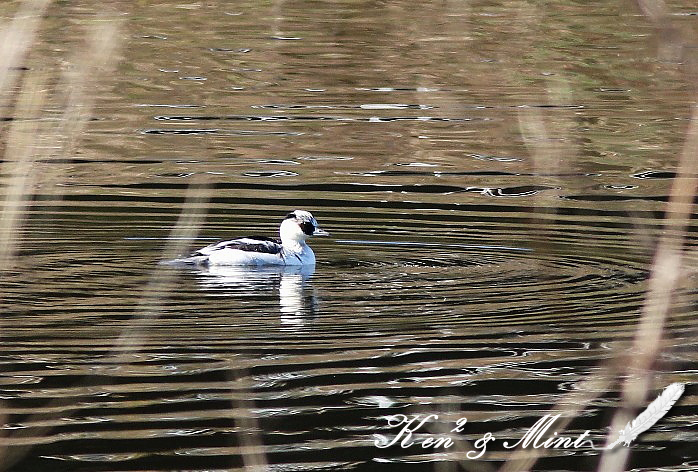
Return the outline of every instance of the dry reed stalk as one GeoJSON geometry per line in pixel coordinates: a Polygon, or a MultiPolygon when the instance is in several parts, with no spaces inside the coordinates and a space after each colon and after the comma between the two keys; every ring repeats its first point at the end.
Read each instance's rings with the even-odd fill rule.
{"type": "MultiPolygon", "coordinates": [[[[151,321],[159,315],[162,299],[174,290],[174,276],[171,269],[159,264],[154,270],[136,309],[136,313],[115,343],[111,359],[107,362],[110,367],[128,364],[133,354],[145,344],[146,338],[143,321],[151,321]]],[[[193,185],[189,187],[186,200],[177,222],[171,233],[168,244],[162,254],[166,260],[181,254],[198,232],[207,212],[200,211],[202,202],[208,201],[207,196],[200,196],[202,185],[193,185]]],[[[6,470],[25,456],[32,446],[15,445],[11,448],[0,448],[0,471],[6,470]]],[[[29,434],[46,435],[52,430],[50,426],[22,429],[7,438],[16,441],[29,434]]],[[[26,419],[24,423],[41,422],[65,415],[65,411],[59,411],[33,415],[26,419]]],[[[54,400],[44,407],[58,406],[59,400],[54,400]]]]}
{"type": "MultiPolygon", "coordinates": [[[[49,98],[44,86],[49,82],[48,72],[30,68],[19,91],[14,90],[20,65],[24,65],[35,42],[41,18],[50,1],[44,0],[28,0],[21,4],[19,10],[10,24],[2,33],[0,41],[0,91],[3,95],[1,104],[16,102],[13,117],[5,146],[5,165],[2,170],[10,179],[5,191],[5,198],[0,219],[0,263],[5,271],[11,266],[21,233],[21,225],[38,177],[35,163],[37,159],[53,155],[56,147],[69,151],[78,142],[88,120],[94,100],[92,91],[99,77],[98,70],[110,63],[115,49],[117,25],[111,21],[99,21],[85,48],[76,65],[62,85],[67,92],[63,105],[63,110],[54,129],[50,130],[38,124],[41,107],[49,98]],[[49,146],[51,142],[57,140],[62,143],[58,146],[49,146]]],[[[42,435],[50,431],[49,427],[18,429],[10,436],[6,436],[4,447],[0,447],[0,470],[7,470],[24,457],[30,448],[23,439],[30,434],[42,435]],[[10,441],[16,444],[9,448],[10,441]]],[[[54,418],[61,413],[51,414],[38,414],[27,418],[27,422],[54,418]]]]}
{"type": "Polygon", "coordinates": [[[40,23],[40,19],[48,5],[48,0],[30,0],[22,3],[14,17],[0,32],[0,109],[9,109],[10,103],[15,102],[14,116],[6,137],[2,173],[10,178],[6,188],[0,221],[0,267],[5,270],[10,268],[16,248],[18,232],[26,207],[26,198],[33,184],[32,168],[37,146],[36,138],[38,131],[37,117],[45,99],[42,90],[46,79],[35,73],[27,74],[23,85],[18,93],[14,91],[20,72],[20,68],[25,62],[40,23]]]}
{"type": "MultiPolygon", "coordinates": [[[[632,419],[630,411],[642,405],[651,386],[649,370],[661,347],[664,326],[670,310],[672,294],[679,282],[682,272],[683,248],[691,218],[694,196],[698,194],[698,106],[695,106],[675,179],[672,184],[664,222],[664,230],[657,246],[640,323],[633,343],[629,365],[620,359],[594,374],[594,378],[585,380],[580,386],[579,393],[573,392],[565,396],[551,410],[551,414],[558,412],[563,413],[567,419],[556,423],[557,428],[563,430],[571,420],[599,395],[591,392],[604,392],[611,384],[611,379],[627,366],[628,376],[623,388],[623,402],[625,407],[617,412],[613,420],[611,431],[619,430],[632,419]],[[561,404],[572,404],[573,406],[559,410],[561,404]]],[[[527,450],[519,449],[514,452],[509,460],[500,468],[499,472],[527,472],[546,451],[542,449],[527,450]]],[[[630,448],[617,448],[603,454],[598,468],[599,472],[621,472],[628,458],[630,448]]]]}
{"type": "Polygon", "coordinates": [[[118,24],[98,16],[99,21],[87,43],[86,53],[75,54],[75,66],[69,69],[59,87],[59,92],[64,94],[62,112],[53,128],[49,130],[39,124],[41,108],[48,98],[43,86],[49,81],[46,72],[38,68],[27,73],[23,84],[18,92],[12,93],[19,65],[26,60],[39,24],[39,14],[43,14],[48,2],[40,0],[26,1],[0,40],[0,83],[0,92],[5,96],[17,96],[13,117],[5,145],[5,157],[2,172],[10,178],[5,193],[5,198],[0,217],[0,266],[4,270],[11,268],[19,238],[21,225],[37,179],[35,162],[51,155],[64,157],[73,151],[88,122],[95,98],[92,92],[100,75],[112,61],[116,49],[118,24]]]}
{"type": "Polygon", "coordinates": [[[12,269],[19,240],[23,220],[36,178],[34,163],[41,152],[37,137],[41,135],[38,118],[42,106],[45,101],[44,79],[39,72],[27,75],[19,94],[9,131],[1,174],[8,176],[9,181],[4,191],[4,199],[0,215],[0,267],[3,272],[12,269]]]}
{"type": "MultiPolygon", "coordinates": [[[[146,336],[141,322],[156,319],[162,310],[162,300],[175,290],[175,274],[171,267],[159,263],[153,270],[146,285],[143,290],[141,298],[136,308],[135,315],[130,321],[114,344],[113,354],[116,358],[111,361],[119,364],[127,362],[125,357],[139,350],[145,342],[146,336]]],[[[190,243],[197,236],[206,216],[207,210],[204,206],[209,200],[210,186],[200,183],[195,183],[188,187],[185,201],[177,221],[169,236],[168,241],[162,255],[163,260],[172,259],[182,255],[189,247],[190,243]]]]}
{"type": "Polygon", "coordinates": [[[63,96],[62,113],[54,131],[59,150],[56,154],[60,157],[67,157],[72,154],[84,131],[90,118],[96,98],[96,94],[92,93],[96,88],[99,80],[108,76],[115,64],[115,59],[119,44],[118,33],[121,29],[120,21],[99,13],[95,20],[96,26],[92,30],[87,41],[89,47],[86,53],[82,51],[74,53],[70,63],[74,65],[65,71],[59,89],[63,96]]]}
{"type": "MultiPolygon", "coordinates": [[[[548,175],[555,176],[570,171],[570,167],[561,156],[571,159],[578,155],[577,149],[564,142],[563,138],[570,136],[574,127],[573,122],[554,122],[546,119],[539,108],[519,108],[518,117],[520,133],[524,143],[530,154],[533,165],[533,172],[540,176],[548,175]]],[[[603,366],[591,377],[579,382],[577,390],[572,391],[560,398],[550,410],[549,414],[554,415],[559,413],[561,417],[555,422],[555,429],[563,431],[578,414],[610,387],[615,371],[614,364],[603,366]]],[[[543,448],[525,449],[521,447],[514,450],[508,460],[499,468],[497,472],[528,472],[539,458],[547,454],[547,449],[543,448]]],[[[572,93],[567,83],[558,83],[550,82],[547,91],[548,103],[561,106],[571,103],[572,93]]],[[[540,224],[546,224],[550,221],[539,212],[545,208],[545,216],[550,215],[550,209],[557,213],[557,207],[541,195],[536,202],[535,216],[540,224]]]]}
{"type": "MultiPolygon", "coordinates": [[[[162,308],[161,301],[175,289],[172,269],[159,264],[154,270],[147,285],[144,289],[142,298],[136,309],[136,313],[115,343],[111,358],[108,362],[109,367],[129,364],[133,354],[145,344],[146,338],[143,321],[151,321],[158,316],[162,308]]],[[[208,188],[200,185],[191,185],[188,191],[186,200],[177,222],[171,233],[168,244],[163,253],[163,258],[169,259],[181,254],[198,232],[207,212],[200,211],[202,202],[208,201],[208,197],[200,195],[202,188],[208,188]]],[[[18,443],[11,448],[0,448],[0,471],[7,470],[24,457],[32,446],[20,445],[22,438],[29,434],[46,435],[52,430],[50,426],[44,427],[21,429],[8,438],[18,443]]],[[[33,415],[26,419],[24,423],[42,422],[64,416],[66,412],[59,411],[33,415]]],[[[58,406],[60,400],[54,400],[44,407],[58,406]]]]}
{"type": "MultiPolygon", "coordinates": [[[[616,413],[610,431],[621,429],[631,418],[631,411],[641,406],[650,388],[650,368],[660,351],[665,323],[670,312],[673,292],[678,286],[682,275],[684,242],[689,228],[694,198],[698,193],[698,109],[694,106],[693,113],[678,167],[677,176],[673,181],[663,225],[664,229],[656,249],[641,318],[631,350],[630,364],[623,364],[620,357],[613,363],[604,367],[604,373],[600,376],[608,378],[605,385],[610,387],[610,378],[621,372],[628,372],[622,393],[624,408],[616,413]]],[[[520,114],[522,135],[536,138],[525,140],[533,150],[534,161],[544,161],[551,156],[546,148],[533,144],[546,141],[547,135],[545,125],[540,114],[520,114]]],[[[539,450],[525,451],[519,449],[499,471],[520,472],[528,471],[545,451],[539,450]]],[[[617,448],[603,453],[598,468],[599,472],[618,472],[622,471],[629,455],[629,448],[617,448]]],[[[668,9],[663,1],[637,0],[637,4],[645,15],[657,26],[667,28],[668,9]]],[[[582,410],[599,395],[589,395],[572,408],[566,408],[563,412],[569,418],[582,410]]],[[[556,424],[563,430],[568,421],[556,424]]],[[[569,395],[561,401],[568,402],[569,395]]]]}
{"type": "Polygon", "coordinates": [[[19,67],[23,65],[29,50],[33,42],[42,17],[51,0],[27,0],[21,3],[18,11],[8,25],[4,25],[0,33],[0,107],[5,108],[13,95],[12,91],[19,76],[19,67]]]}
{"type": "MultiPolygon", "coordinates": [[[[612,433],[621,429],[632,419],[632,413],[642,405],[651,387],[650,370],[662,347],[664,328],[671,311],[674,293],[680,286],[686,263],[685,244],[691,221],[694,201],[698,191],[698,106],[695,101],[684,144],[670,190],[663,223],[663,230],[657,243],[641,318],[632,346],[633,357],[627,368],[622,393],[623,408],[614,415],[611,427],[612,433]]],[[[670,13],[665,1],[636,0],[639,9],[655,26],[660,34],[673,28],[668,20],[670,13]]],[[[623,470],[630,454],[630,448],[618,448],[603,453],[598,471],[615,472],[623,470]]],[[[679,35],[664,35],[665,42],[674,43],[664,49],[682,49],[687,42],[679,35]]]]}
{"type": "MultiPolygon", "coordinates": [[[[553,113],[557,119],[546,119],[540,107],[524,107],[518,109],[517,115],[520,133],[524,145],[528,151],[532,164],[532,173],[539,179],[546,179],[543,183],[565,189],[562,174],[570,172],[572,166],[566,161],[573,161],[579,153],[577,148],[567,143],[566,139],[572,135],[574,124],[572,118],[557,116],[558,113],[568,113],[568,109],[560,108],[551,108],[547,113],[553,113]]],[[[540,192],[534,200],[534,208],[531,214],[530,223],[539,225],[541,236],[545,236],[549,225],[554,221],[558,212],[559,199],[557,195],[547,192],[540,192]]],[[[566,82],[556,81],[549,81],[547,89],[547,102],[552,106],[562,107],[573,102],[572,92],[566,82]]],[[[539,249],[546,250],[550,248],[543,244],[539,249]]]]}
{"type": "MultiPolygon", "coordinates": [[[[698,192],[698,106],[694,106],[693,114],[676,176],[672,184],[664,222],[664,230],[657,246],[640,323],[633,343],[629,365],[619,358],[616,362],[604,367],[591,378],[582,382],[579,392],[573,392],[564,397],[550,411],[563,413],[566,418],[556,424],[557,429],[564,429],[574,417],[599,395],[591,392],[604,392],[611,384],[611,379],[627,366],[628,376],[623,388],[623,402],[625,407],[616,413],[610,431],[617,431],[632,419],[630,412],[642,404],[651,386],[649,370],[661,347],[664,326],[670,310],[672,294],[679,282],[682,272],[683,248],[691,218],[694,197],[698,192]],[[558,411],[561,404],[570,404],[574,406],[558,411]]],[[[542,449],[526,450],[518,449],[498,472],[527,472],[546,451],[542,449]]],[[[621,472],[628,458],[630,448],[617,448],[603,454],[598,468],[599,472],[621,472]]]]}
{"type": "MultiPolygon", "coordinates": [[[[679,284],[683,266],[684,246],[691,219],[694,198],[698,193],[698,106],[694,105],[686,140],[678,165],[677,173],[672,182],[664,222],[664,230],[657,244],[641,319],[632,347],[633,355],[627,368],[627,376],[622,393],[623,408],[615,414],[610,431],[620,430],[632,417],[632,412],[643,404],[651,385],[650,368],[660,352],[664,328],[671,310],[673,293],[679,284]]],[[[598,471],[609,472],[622,471],[630,453],[629,448],[620,448],[604,453],[598,471]]]]}
{"type": "MultiPolygon", "coordinates": [[[[562,415],[555,425],[556,429],[562,431],[592,402],[602,394],[610,387],[616,368],[610,365],[604,366],[590,377],[578,383],[578,389],[563,396],[550,410],[549,414],[554,415],[558,413],[562,415]]],[[[526,449],[518,447],[497,472],[528,472],[538,459],[547,453],[547,449],[543,448],[526,449]]]]}
{"type": "MultiPolygon", "coordinates": [[[[440,461],[435,463],[434,472],[450,472],[460,470],[464,470],[467,472],[496,472],[494,466],[485,461],[475,461],[467,459],[469,452],[477,450],[471,442],[463,439],[454,440],[449,453],[456,458],[462,457],[466,457],[466,461],[457,459],[448,461],[440,461]]],[[[433,427],[435,434],[446,437],[450,436],[452,431],[450,427],[446,425],[446,422],[438,422],[433,427]]],[[[456,416],[459,412],[447,405],[443,405],[439,414],[439,418],[447,418],[456,416]]]]}
{"type": "MultiPolygon", "coordinates": [[[[33,177],[31,170],[36,146],[35,138],[38,125],[34,119],[38,114],[44,99],[42,91],[44,79],[38,74],[28,74],[19,93],[14,92],[15,85],[19,76],[19,68],[25,61],[48,1],[44,0],[22,2],[19,10],[9,24],[5,24],[0,34],[0,109],[8,109],[11,102],[16,101],[13,120],[6,138],[2,171],[10,179],[6,187],[0,218],[0,266],[4,272],[11,267],[17,245],[18,233],[25,212],[27,188],[31,188],[33,177]]],[[[9,448],[0,445],[0,470],[7,468],[14,462],[9,448]]]]}
{"type": "MultiPolygon", "coordinates": [[[[565,143],[563,138],[571,136],[571,131],[574,127],[573,123],[565,123],[569,120],[546,120],[540,108],[532,107],[518,108],[518,116],[520,133],[526,147],[529,151],[533,165],[533,172],[539,176],[550,175],[555,176],[569,171],[570,167],[567,161],[575,158],[577,154],[577,149],[565,143]],[[565,156],[564,160],[561,156],[565,156]]],[[[548,89],[548,101],[550,105],[562,107],[571,103],[572,94],[566,84],[550,82],[548,89]]]]}
{"type": "MultiPolygon", "coordinates": [[[[90,36],[86,53],[76,53],[72,61],[73,66],[66,71],[59,85],[61,113],[52,129],[39,129],[36,120],[24,120],[38,117],[45,94],[40,85],[48,81],[39,79],[39,74],[28,74],[26,82],[21,90],[8,142],[5,161],[14,165],[4,173],[14,176],[6,192],[6,199],[0,223],[0,261],[6,269],[12,258],[28,196],[32,193],[35,173],[34,164],[38,157],[51,154],[62,158],[73,153],[86,126],[94,106],[95,96],[92,92],[100,77],[111,68],[117,47],[118,23],[99,16],[97,26],[90,36]]],[[[162,308],[161,300],[174,290],[172,271],[164,266],[157,266],[153,272],[136,309],[136,314],[115,343],[111,365],[128,363],[131,355],[142,347],[146,340],[142,322],[156,318],[162,308]]],[[[29,13],[43,11],[48,4],[48,0],[26,1],[0,43],[0,84],[7,90],[14,85],[18,68],[30,50],[39,26],[39,18],[29,13]]],[[[165,260],[182,254],[199,230],[207,213],[200,208],[208,201],[207,187],[195,184],[189,187],[182,210],[163,254],[165,260]]],[[[51,427],[20,429],[9,438],[17,445],[0,449],[0,470],[7,470],[23,458],[32,447],[19,445],[27,434],[44,435],[50,433],[51,427]]],[[[262,470],[266,463],[263,454],[243,454],[247,468],[253,470],[262,470]]],[[[27,423],[55,419],[59,413],[36,414],[27,419],[27,423]]],[[[243,435],[242,443],[254,447],[243,435]]],[[[249,423],[249,419],[241,418],[242,427],[249,423]]]]}
{"type": "Polygon", "coordinates": [[[664,0],[636,0],[637,5],[643,14],[655,24],[666,24],[665,22],[669,15],[669,10],[664,0]]]}
{"type": "MultiPolygon", "coordinates": [[[[237,398],[233,395],[232,402],[234,411],[250,412],[250,414],[243,414],[234,418],[235,425],[238,431],[238,435],[240,444],[240,454],[246,471],[255,472],[263,472],[269,470],[269,465],[264,450],[264,446],[261,437],[259,423],[251,412],[254,407],[253,401],[248,399],[237,398]]],[[[247,377],[237,376],[234,374],[241,368],[231,364],[228,369],[233,375],[232,380],[236,386],[239,392],[250,392],[251,390],[247,377]]]]}
{"type": "MultiPolygon", "coordinates": [[[[157,317],[162,308],[161,301],[175,289],[175,273],[170,266],[160,265],[155,268],[145,289],[136,314],[115,344],[114,355],[111,365],[128,363],[129,357],[143,346],[146,340],[141,320],[152,320],[157,317]]],[[[172,259],[182,255],[199,232],[206,216],[206,211],[202,211],[203,205],[209,201],[209,195],[211,188],[207,185],[199,183],[188,187],[186,199],[178,220],[169,237],[169,242],[163,253],[163,260],[172,259]]],[[[269,470],[258,422],[252,413],[254,406],[253,401],[232,395],[233,410],[244,413],[234,418],[240,443],[239,450],[246,471],[259,472],[269,470]]],[[[235,387],[230,391],[250,392],[251,388],[246,378],[235,374],[241,367],[230,363],[229,370],[233,376],[231,380],[235,387]]]]}

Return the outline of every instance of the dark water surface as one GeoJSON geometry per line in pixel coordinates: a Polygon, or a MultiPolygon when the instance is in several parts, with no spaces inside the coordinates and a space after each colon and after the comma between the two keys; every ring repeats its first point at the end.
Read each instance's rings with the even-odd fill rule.
{"type": "MultiPolygon", "coordinates": [[[[624,355],[635,332],[663,212],[695,100],[698,18],[694,1],[670,1],[667,25],[660,29],[631,2],[350,2],[213,2],[137,2],[123,7],[122,57],[114,77],[103,85],[79,151],[68,158],[37,162],[41,174],[23,231],[20,263],[0,280],[5,306],[0,323],[0,413],[4,447],[15,455],[7,471],[56,471],[237,470],[263,460],[271,470],[421,470],[496,469],[510,454],[501,440],[514,441],[582,381],[624,355]],[[282,217],[294,207],[310,210],[332,237],[312,241],[319,262],[313,270],[186,270],[160,265],[192,183],[196,184],[194,210],[207,216],[191,247],[249,233],[274,236],[282,217]],[[481,459],[467,460],[462,449],[377,448],[373,434],[394,435],[384,416],[438,413],[430,433],[469,420],[457,439],[473,442],[489,431],[499,439],[481,459]]],[[[672,382],[686,382],[687,391],[667,417],[633,443],[630,470],[698,470],[696,280],[698,231],[692,227],[686,267],[665,334],[666,342],[652,378],[652,396],[672,382]]],[[[48,12],[34,61],[52,64],[78,44],[95,11],[90,2],[58,2],[48,12]]],[[[622,385],[615,382],[575,418],[565,434],[576,436],[589,429],[595,444],[603,445],[622,385]]],[[[534,470],[595,470],[599,453],[588,448],[551,450],[534,470]]]]}

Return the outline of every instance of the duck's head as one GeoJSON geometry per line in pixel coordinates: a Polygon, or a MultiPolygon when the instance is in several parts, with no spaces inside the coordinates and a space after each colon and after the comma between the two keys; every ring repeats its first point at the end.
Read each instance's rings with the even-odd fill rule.
{"type": "Polygon", "coordinates": [[[317,222],[310,212],[302,210],[294,210],[285,217],[280,227],[280,236],[283,243],[303,243],[309,236],[327,236],[330,234],[319,228],[317,222]]]}

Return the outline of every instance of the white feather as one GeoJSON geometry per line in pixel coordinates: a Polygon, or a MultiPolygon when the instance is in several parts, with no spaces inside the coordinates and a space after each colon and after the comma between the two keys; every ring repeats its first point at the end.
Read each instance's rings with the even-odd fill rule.
{"type": "Polygon", "coordinates": [[[672,383],[641,413],[635,419],[628,423],[624,429],[620,431],[618,439],[609,445],[606,449],[611,449],[621,442],[627,446],[638,437],[637,436],[650,428],[663,417],[682,395],[686,386],[682,383],[672,383]]]}

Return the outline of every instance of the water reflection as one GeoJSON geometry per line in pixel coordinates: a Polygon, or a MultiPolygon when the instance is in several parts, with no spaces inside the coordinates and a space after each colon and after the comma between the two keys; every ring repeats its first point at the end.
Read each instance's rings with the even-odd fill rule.
{"type": "Polygon", "coordinates": [[[315,265],[306,265],[302,266],[267,266],[261,267],[239,266],[217,266],[201,267],[196,269],[199,280],[200,287],[212,296],[225,296],[238,295],[242,292],[249,294],[268,294],[278,291],[279,305],[282,323],[293,325],[302,324],[317,313],[318,307],[318,299],[316,290],[311,283],[311,279],[315,271],[315,265]]]}

